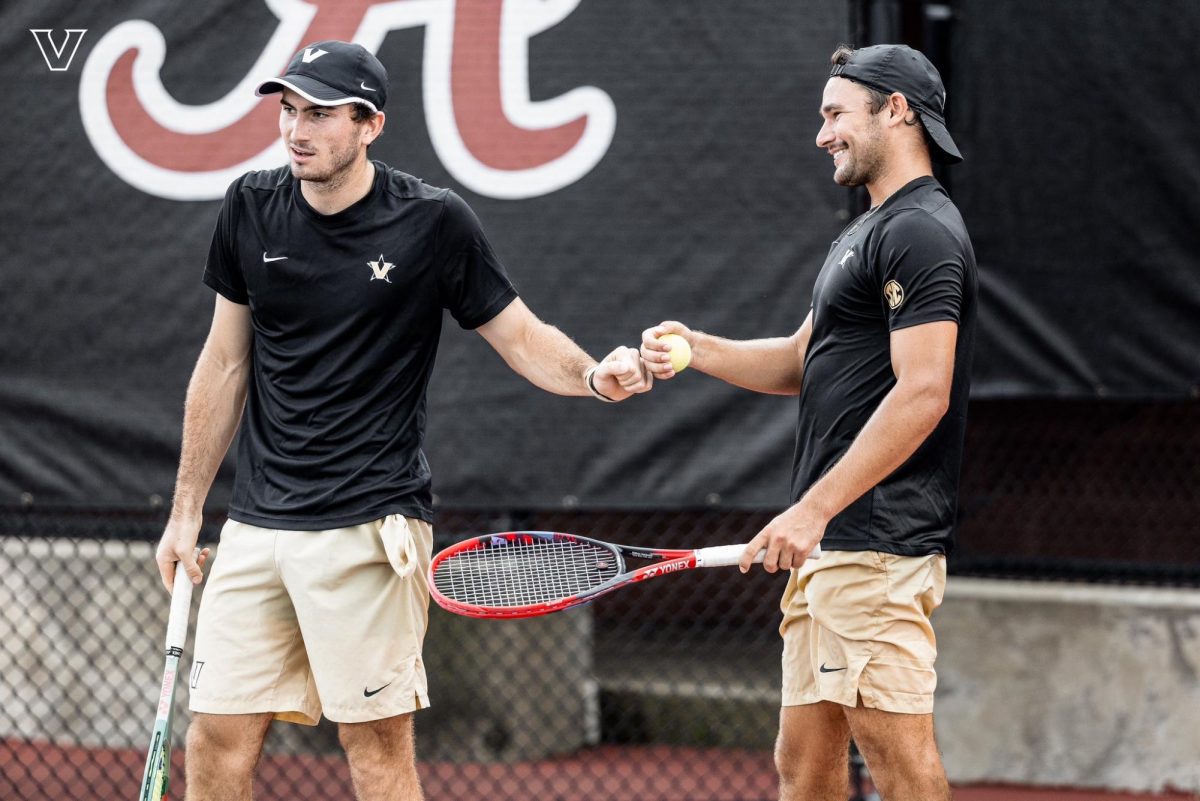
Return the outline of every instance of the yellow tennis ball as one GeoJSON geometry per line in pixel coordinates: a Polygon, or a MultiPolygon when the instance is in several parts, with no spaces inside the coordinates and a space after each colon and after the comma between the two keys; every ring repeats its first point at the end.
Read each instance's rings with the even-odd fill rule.
{"type": "Polygon", "coordinates": [[[659,342],[668,344],[672,347],[669,353],[671,366],[676,373],[683,371],[690,364],[691,356],[691,349],[687,340],[680,335],[667,333],[659,337],[659,342]]]}

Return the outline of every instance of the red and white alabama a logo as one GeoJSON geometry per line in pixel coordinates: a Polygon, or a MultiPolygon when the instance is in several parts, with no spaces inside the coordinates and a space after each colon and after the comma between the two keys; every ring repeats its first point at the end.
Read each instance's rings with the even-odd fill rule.
{"type": "Polygon", "coordinates": [[[85,130],[100,157],[121,179],[150,194],[180,200],[219,199],[231,181],[246,170],[272,168],[285,163],[277,126],[278,103],[254,95],[256,83],[282,73],[292,55],[307,42],[328,39],[352,40],[376,52],[388,31],[424,25],[423,101],[432,146],[449,172],[467,188],[490,197],[516,199],[549,194],[582,178],[604,157],[613,137],[616,115],[610,96],[596,87],[579,87],[549,100],[530,99],[528,75],[528,39],[558,23],[578,7],[578,0],[264,0],[281,22],[249,73],[220,100],[201,106],[182,105],[167,92],[159,75],[167,52],[162,33],[146,20],[125,21],[104,35],[90,53],[80,79],[80,106],[85,130]]]}

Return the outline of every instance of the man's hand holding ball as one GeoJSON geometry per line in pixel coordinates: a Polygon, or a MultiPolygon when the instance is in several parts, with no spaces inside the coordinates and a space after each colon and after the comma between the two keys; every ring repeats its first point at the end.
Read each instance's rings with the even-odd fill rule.
{"type": "Polygon", "coordinates": [[[692,350],[689,336],[693,333],[686,326],[674,321],[666,321],[643,332],[640,354],[647,367],[655,378],[664,379],[670,378],[687,368],[692,358],[692,350]]]}
{"type": "Polygon", "coordinates": [[[691,349],[688,341],[678,334],[669,333],[660,336],[658,342],[667,344],[670,348],[669,353],[669,363],[676,374],[680,373],[687,367],[691,360],[691,349]]]}

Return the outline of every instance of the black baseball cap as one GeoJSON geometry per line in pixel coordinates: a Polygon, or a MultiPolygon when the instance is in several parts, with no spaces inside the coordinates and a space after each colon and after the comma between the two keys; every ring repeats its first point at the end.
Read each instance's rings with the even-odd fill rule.
{"type": "Polygon", "coordinates": [[[932,141],[931,155],[937,161],[950,164],[961,162],[963,158],[945,125],[946,92],[939,72],[922,53],[905,45],[884,44],[860,48],[852,51],[846,63],[834,65],[829,77],[842,77],[887,94],[895,92],[901,93],[920,118],[932,141]]]}
{"type": "Polygon", "coordinates": [[[291,89],[312,102],[325,107],[361,102],[377,112],[384,108],[387,94],[388,80],[386,69],[373,53],[360,45],[333,40],[310,43],[294,56],[283,76],[262,82],[256,89],[256,95],[263,96],[291,89]]]}

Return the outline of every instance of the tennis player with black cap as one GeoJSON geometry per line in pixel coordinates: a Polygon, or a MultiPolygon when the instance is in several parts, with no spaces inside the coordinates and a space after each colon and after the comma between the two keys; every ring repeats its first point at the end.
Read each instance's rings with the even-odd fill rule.
{"type": "Polygon", "coordinates": [[[283,75],[260,84],[259,95],[280,95],[280,130],[290,163],[280,169],[248,173],[231,184],[218,217],[202,280],[217,293],[213,323],[188,388],[181,456],[173,509],[155,558],[168,589],[178,568],[199,584],[206,554],[193,559],[205,496],[235,432],[239,432],[235,483],[219,551],[202,598],[189,686],[193,718],[187,739],[188,799],[248,799],[266,731],[273,719],[313,725],[324,715],[337,723],[358,799],[415,801],[423,796],[415,768],[411,713],[429,704],[422,652],[429,598],[426,578],[432,547],[430,470],[422,450],[428,386],[446,308],[462,328],[477,330],[517,373],[548,392],[617,401],[648,388],[635,348],[617,348],[599,365],[559,330],[541,321],[523,304],[473,212],[459,196],[367,158],[367,148],[383,131],[388,75],[374,55],[357,44],[322,40],[299,51],[283,75]]]}
{"type": "Polygon", "coordinates": [[[852,735],[884,799],[938,801],[951,797],[933,732],[936,643],[929,616],[941,601],[946,579],[945,557],[952,547],[976,318],[977,276],[972,246],[960,214],[932,174],[932,159],[954,164],[963,158],[945,125],[946,94],[937,71],[922,54],[904,45],[879,45],[855,50],[839,47],[823,94],[817,146],[830,153],[837,184],[866,187],[872,205],[835,239],[814,286],[811,311],[793,336],[738,343],[667,321],[643,332],[642,354],[658,380],[674,376],[659,335],[682,334],[692,347],[691,367],[757,392],[800,396],[791,504],[749,542],[741,563],[746,572],[756,552],[766,548],[765,570],[791,570],[783,601],[783,706],[776,755],[782,801],[828,801],[847,798],[847,752],[852,735]],[[805,559],[818,542],[824,552],[818,561],[805,559]]]}

